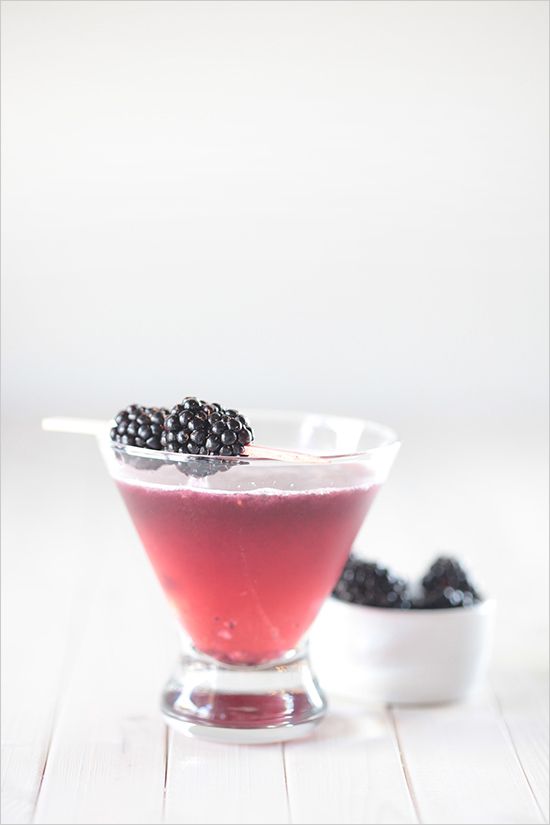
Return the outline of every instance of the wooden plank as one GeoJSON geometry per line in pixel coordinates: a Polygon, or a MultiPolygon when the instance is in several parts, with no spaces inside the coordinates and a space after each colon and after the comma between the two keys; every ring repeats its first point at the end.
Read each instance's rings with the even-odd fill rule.
{"type": "Polygon", "coordinates": [[[175,629],[141,548],[128,520],[123,542],[113,550],[90,614],[90,620],[84,633],[72,676],[66,688],[53,736],[34,821],[38,823],[88,823],[96,825],[103,823],[160,823],[162,814],[165,767],[166,734],[159,710],[159,695],[176,653],[175,629]]]}
{"type": "MultiPolygon", "coordinates": [[[[69,644],[67,628],[77,629],[73,619],[75,605],[67,598],[59,599],[54,607],[48,605],[45,594],[38,595],[32,583],[25,591],[30,598],[35,597],[34,606],[42,605],[46,617],[39,627],[31,626],[28,618],[24,620],[20,609],[9,606],[6,612],[10,621],[3,620],[3,628],[15,621],[19,624],[16,633],[7,632],[2,644],[3,655],[2,678],[2,802],[0,821],[12,825],[31,822],[47,756],[62,673],[68,666],[66,659],[73,644],[69,644]]],[[[18,587],[11,587],[10,577],[7,586],[14,592],[22,592],[18,587]]],[[[48,577],[44,576],[43,583],[48,588],[48,577]]],[[[79,636],[75,631],[74,640],[79,636]]]]}
{"type": "Polygon", "coordinates": [[[546,822],[549,820],[549,743],[548,710],[548,673],[537,672],[514,671],[495,674],[492,680],[498,703],[526,778],[546,822]]]}
{"type": "Polygon", "coordinates": [[[544,821],[526,780],[497,707],[488,694],[465,703],[424,708],[394,708],[393,712],[403,758],[412,787],[422,823],[470,824],[481,825],[485,823],[539,823],[544,821]]]}
{"type": "Polygon", "coordinates": [[[334,698],[331,702],[329,714],[311,739],[285,744],[285,757],[291,819],[293,823],[351,823],[380,823],[413,823],[417,821],[413,803],[409,794],[391,721],[385,709],[367,707],[353,701],[334,698]]]}
{"type": "Polygon", "coordinates": [[[223,745],[193,740],[170,731],[170,738],[164,822],[174,824],[193,823],[193,825],[246,825],[250,823],[277,824],[289,822],[282,750],[282,745],[247,746],[223,745]]]}
{"type": "MultiPolygon", "coordinates": [[[[97,533],[89,516],[90,491],[100,477],[105,482],[103,469],[94,444],[84,445],[78,462],[81,474],[75,468],[75,445],[63,440],[55,445],[46,434],[25,431],[26,439],[16,429],[4,441],[2,548],[2,794],[1,821],[13,825],[31,822],[47,756],[61,685],[69,672],[86,618],[90,597],[100,572],[101,560],[97,561],[97,533]]],[[[100,507],[103,501],[101,494],[95,500],[100,507]]]]}

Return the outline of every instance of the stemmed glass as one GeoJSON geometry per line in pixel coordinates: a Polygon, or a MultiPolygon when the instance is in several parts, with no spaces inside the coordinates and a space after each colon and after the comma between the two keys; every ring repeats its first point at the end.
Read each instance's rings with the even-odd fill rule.
{"type": "Polygon", "coordinates": [[[213,740],[239,743],[281,741],[306,735],[325,713],[326,700],[311,670],[305,637],[321,606],[338,579],[360,527],[395,458],[399,444],[391,429],[359,419],[284,412],[248,411],[259,444],[327,457],[327,461],[278,461],[251,457],[225,458],[176,454],[115,445],[109,440],[107,427],[99,436],[100,448],[139,534],[153,568],[174,611],[182,631],[182,649],[178,664],[162,695],[162,711],[169,724],[189,734],[213,740]]]}

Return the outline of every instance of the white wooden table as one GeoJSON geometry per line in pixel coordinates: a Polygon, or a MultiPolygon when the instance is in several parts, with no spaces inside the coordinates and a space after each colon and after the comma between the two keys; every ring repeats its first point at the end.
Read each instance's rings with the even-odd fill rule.
{"type": "Polygon", "coordinates": [[[517,666],[501,660],[484,692],[464,704],[426,708],[375,707],[331,696],[331,712],[311,740],[272,746],[221,746],[187,739],[167,731],[158,712],[159,691],[176,658],[177,644],[173,623],[116,493],[105,476],[94,444],[36,432],[32,444],[10,439],[5,456],[3,595],[3,693],[2,823],[416,823],[548,823],[547,680],[542,663],[517,666]]]}

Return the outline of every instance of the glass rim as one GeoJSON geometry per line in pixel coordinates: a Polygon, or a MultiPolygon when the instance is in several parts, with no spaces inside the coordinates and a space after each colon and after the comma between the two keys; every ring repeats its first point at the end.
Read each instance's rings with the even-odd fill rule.
{"type": "Polygon", "coordinates": [[[398,448],[401,443],[394,430],[373,420],[357,417],[318,413],[260,408],[247,408],[242,413],[254,423],[254,419],[276,417],[280,420],[289,420],[298,418],[313,419],[327,423],[348,422],[377,433],[381,440],[379,444],[365,450],[338,454],[312,455],[312,461],[302,460],[298,461],[294,460],[285,461],[271,458],[242,455],[236,456],[200,455],[151,449],[119,444],[110,440],[108,430],[116,423],[110,419],[106,433],[108,444],[115,453],[173,463],[181,463],[198,461],[219,462],[225,465],[229,463],[237,465],[245,463],[255,466],[274,466],[322,466],[318,459],[326,457],[326,464],[331,465],[366,460],[391,448],[398,448]]]}

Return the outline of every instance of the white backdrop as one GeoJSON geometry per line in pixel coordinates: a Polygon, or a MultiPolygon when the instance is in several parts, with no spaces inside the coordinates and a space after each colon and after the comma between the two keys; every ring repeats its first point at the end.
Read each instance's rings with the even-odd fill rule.
{"type": "Polygon", "coordinates": [[[171,404],[184,394],[197,394],[235,406],[270,406],[370,416],[395,426],[404,437],[404,451],[371,522],[370,552],[407,570],[418,570],[442,545],[470,558],[506,610],[513,605],[504,643],[537,657],[545,646],[547,593],[546,449],[548,278],[548,3],[528,0],[497,2],[3,2],[3,402],[6,440],[12,422],[26,420],[33,428],[45,414],[109,415],[130,401],[171,404]],[[414,509],[406,492],[415,489],[414,509]]]}

